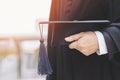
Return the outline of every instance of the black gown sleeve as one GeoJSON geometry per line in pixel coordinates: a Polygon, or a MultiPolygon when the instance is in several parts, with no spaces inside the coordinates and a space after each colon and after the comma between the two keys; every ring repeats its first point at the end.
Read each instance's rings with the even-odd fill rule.
{"type": "Polygon", "coordinates": [[[103,33],[107,47],[108,51],[108,57],[111,62],[115,63],[115,64],[120,66],[120,25],[110,25],[110,26],[106,28],[101,31],[103,33]]]}

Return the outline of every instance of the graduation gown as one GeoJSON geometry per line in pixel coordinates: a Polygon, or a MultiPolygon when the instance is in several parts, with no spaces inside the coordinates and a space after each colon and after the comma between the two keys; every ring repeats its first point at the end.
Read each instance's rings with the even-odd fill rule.
{"type": "MultiPolygon", "coordinates": [[[[120,80],[120,41],[119,43],[120,38],[120,34],[119,25],[115,25],[93,24],[54,24],[54,28],[52,24],[49,25],[48,38],[48,56],[50,61],[51,67],[52,65],[53,72],[52,74],[47,76],[47,80],[120,80]],[[89,56],[86,56],[76,50],[69,49],[68,46],[64,40],[64,38],[73,34],[79,33],[84,31],[101,31],[103,34],[104,35],[108,50],[109,53],[105,55],[99,56],[95,53],[89,56]],[[53,32],[54,29],[54,34],[53,32]]],[[[107,19],[111,21],[112,22],[118,21],[119,19],[119,15],[120,13],[118,12],[120,8],[119,5],[120,1],[118,0],[52,0],[52,5],[51,7],[50,20],[56,21],[54,20],[100,20],[107,19]]]]}

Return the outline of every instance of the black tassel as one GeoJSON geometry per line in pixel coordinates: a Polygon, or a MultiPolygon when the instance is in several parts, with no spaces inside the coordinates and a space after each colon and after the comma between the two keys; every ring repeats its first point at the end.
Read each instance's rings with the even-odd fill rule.
{"type": "Polygon", "coordinates": [[[39,57],[38,70],[38,74],[45,75],[52,74],[52,69],[50,64],[49,61],[47,54],[46,47],[45,49],[44,39],[41,39],[40,42],[41,43],[40,46],[39,57]]]}

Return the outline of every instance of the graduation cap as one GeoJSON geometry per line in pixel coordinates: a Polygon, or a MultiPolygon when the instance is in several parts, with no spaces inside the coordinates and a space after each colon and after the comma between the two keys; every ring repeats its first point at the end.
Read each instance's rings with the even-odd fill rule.
{"type": "MultiPolygon", "coordinates": [[[[39,54],[38,69],[38,74],[44,75],[51,74],[52,74],[53,71],[52,70],[49,60],[47,55],[47,51],[44,43],[45,40],[44,39],[43,33],[44,29],[44,24],[64,24],[62,23],[67,24],[71,23],[76,24],[110,24],[110,21],[108,20],[87,20],[83,21],[43,21],[39,22],[39,27],[41,39],[40,37],[40,47],[39,54]]],[[[51,27],[53,27],[52,38],[53,40],[54,34],[54,25],[51,27]]],[[[52,39],[51,41],[53,41],[52,39]]]]}

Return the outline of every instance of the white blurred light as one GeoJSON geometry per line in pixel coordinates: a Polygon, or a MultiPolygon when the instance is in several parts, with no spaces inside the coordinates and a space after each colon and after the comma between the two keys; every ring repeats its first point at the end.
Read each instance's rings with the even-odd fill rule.
{"type": "Polygon", "coordinates": [[[39,33],[37,32],[36,31],[36,20],[39,19],[47,19],[49,16],[50,7],[51,3],[51,0],[0,0],[0,34],[2,34],[11,35],[24,33],[25,34],[29,33],[34,34],[39,33]]]}

